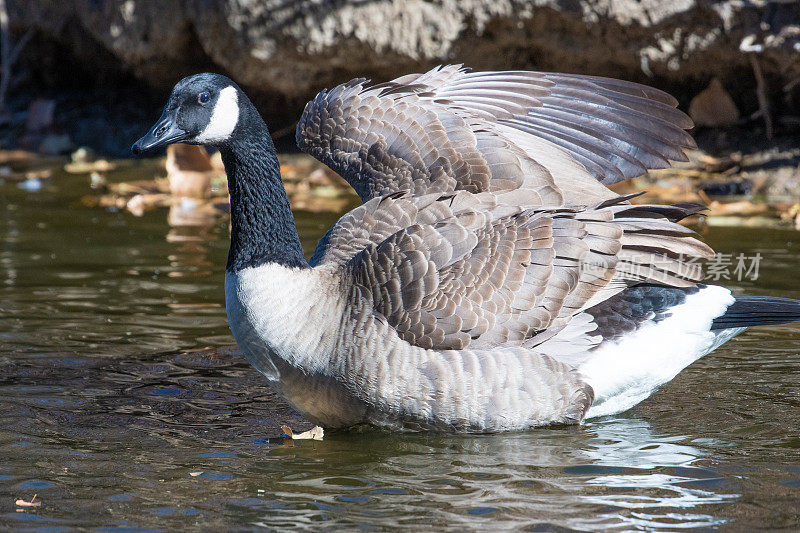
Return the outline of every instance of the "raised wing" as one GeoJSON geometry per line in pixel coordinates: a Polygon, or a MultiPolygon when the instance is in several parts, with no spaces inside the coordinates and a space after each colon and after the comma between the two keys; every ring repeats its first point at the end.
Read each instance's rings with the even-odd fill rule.
{"type": "Polygon", "coordinates": [[[682,149],[695,145],[684,129],[693,126],[689,118],[675,108],[677,102],[666,93],[635,83],[587,76],[520,71],[496,72],[471,72],[453,64],[367,88],[361,78],[322,92],[307,105],[297,129],[297,145],[345,177],[364,201],[403,190],[418,195],[466,190],[472,193],[518,191],[517,206],[591,205],[615,196],[603,186],[645,173],[646,169],[669,167],[669,160],[686,160],[682,149]]]}
{"type": "MultiPolygon", "coordinates": [[[[441,349],[482,348],[502,346],[536,346],[564,328],[574,316],[632,285],[652,281],[678,287],[692,285],[701,278],[700,265],[693,261],[711,256],[711,250],[691,236],[691,232],[669,220],[692,212],[688,208],[613,204],[584,209],[567,208],[535,210],[514,208],[499,203],[492,206],[488,195],[477,207],[474,195],[465,192],[438,199],[417,210],[415,222],[378,243],[372,242],[346,264],[352,279],[350,298],[355,307],[365,300],[393,327],[401,338],[416,346],[441,349]],[[429,222],[420,221],[436,211],[441,217],[429,222]]],[[[407,198],[384,199],[388,203],[414,201],[407,198]]]]}

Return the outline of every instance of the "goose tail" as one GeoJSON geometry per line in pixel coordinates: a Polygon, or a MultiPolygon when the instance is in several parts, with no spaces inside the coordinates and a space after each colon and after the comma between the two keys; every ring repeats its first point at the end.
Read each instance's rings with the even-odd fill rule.
{"type": "Polygon", "coordinates": [[[734,328],[783,324],[800,320],[800,300],[796,300],[778,297],[760,296],[738,296],[722,315],[714,319],[710,330],[715,331],[734,328]]]}
{"type": "MultiPolygon", "coordinates": [[[[628,328],[615,338],[611,335],[614,325],[618,330],[625,320],[615,319],[610,309],[600,308],[593,310],[596,320],[610,314],[597,330],[612,337],[609,341],[601,343],[578,368],[595,391],[595,401],[587,414],[588,418],[623,412],[648,397],[659,387],[669,381],[684,368],[715,349],[750,327],[783,324],[800,320],[800,300],[763,296],[734,296],[724,287],[699,285],[695,290],[666,287],[632,288],[627,298],[618,298],[615,305],[644,309],[640,314],[643,321],[634,328],[628,328]]],[[[619,309],[629,319],[635,321],[638,314],[619,309]]]]}

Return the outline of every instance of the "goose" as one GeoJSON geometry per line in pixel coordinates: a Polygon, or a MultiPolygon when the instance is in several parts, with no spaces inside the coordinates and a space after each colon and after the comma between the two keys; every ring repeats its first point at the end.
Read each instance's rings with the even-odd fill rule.
{"type": "Polygon", "coordinates": [[[131,149],[138,154],[176,142],[209,145],[220,150],[227,174],[231,204],[231,240],[225,275],[225,299],[230,328],[245,357],[296,410],[326,429],[370,425],[396,430],[492,432],[567,424],[631,409],[687,366],[751,326],[784,323],[800,319],[800,301],[772,297],[734,296],[727,288],[702,284],[701,262],[714,252],[677,221],[700,211],[701,205],[635,205],[606,186],[685,159],[684,149],[695,145],[686,130],[693,125],[667,93],[640,84],[590,76],[522,71],[474,72],[457,64],[375,85],[359,78],[320,93],[306,106],[295,132],[299,147],[345,177],[364,203],[341,217],[321,239],[309,261],[304,257],[268,127],[242,89],[228,77],[203,72],[177,82],[158,121],[131,149]]]}

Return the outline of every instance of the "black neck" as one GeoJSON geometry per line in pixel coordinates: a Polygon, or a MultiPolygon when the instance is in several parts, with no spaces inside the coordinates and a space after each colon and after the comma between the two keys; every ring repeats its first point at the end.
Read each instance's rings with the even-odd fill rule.
{"type": "Polygon", "coordinates": [[[226,270],[233,271],[266,263],[276,263],[293,267],[307,267],[286,193],[281,180],[279,164],[274,146],[265,124],[255,109],[250,106],[240,114],[240,123],[229,141],[220,150],[228,178],[231,206],[231,241],[226,270]]]}

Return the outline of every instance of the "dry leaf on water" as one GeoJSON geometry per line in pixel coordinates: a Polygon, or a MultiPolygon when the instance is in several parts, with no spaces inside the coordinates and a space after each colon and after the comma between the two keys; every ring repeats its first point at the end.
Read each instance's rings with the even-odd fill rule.
{"type": "Polygon", "coordinates": [[[316,440],[323,440],[324,434],[324,430],[320,426],[316,426],[309,430],[305,432],[298,434],[294,434],[289,426],[284,425],[280,427],[285,436],[290,438],[294,440],[301,440],[305,439],[316,440]]]}
{"type": "Polygon", "coordinates": [[[33,498],[29,501],[21,499],[16,499],[15,505],[21,507],[37,507],[41,506],[41,501],[36,501],[37,494],[34,494],[33,498]]]}

